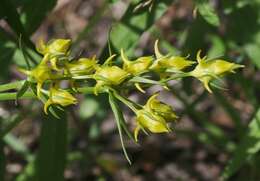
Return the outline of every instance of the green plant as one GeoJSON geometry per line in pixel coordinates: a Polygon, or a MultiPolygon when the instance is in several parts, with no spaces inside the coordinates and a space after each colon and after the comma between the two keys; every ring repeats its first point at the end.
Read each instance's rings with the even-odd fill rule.
{"type": "MultiPolygon", "coordinates": [[[[63,174],[67,161],[75,159],[84,160],[88,165],[99,146],[95,141],[98,136],[99,125],[110,107],[114,115],[123,151],[127,160],[131,163],[123,137],[126,135],[135,142],[138,142],[138,135],[141,130],[144,134],[170,132],[173,124],[184,115],[188,115],[201,130],[190,130],[173,128],[177,135],[183,136],[231,155],[235,153],[223,172],[223,179],[228,179],[235,174],[241,174],[237,171],[244,164],[254,170],[258,166],[253,160],[258,157],[259,145],[258,127],[259,117],[259,102],[256,97],[259,88],[257,80],[239,72],[226,78],[229,86],[240,85],[236,88],[229,91],[234,98],[240,98],[242,94],[253,108],[250,117],[251,121],[246,131],[245,122],[224,92],[214,88],[224,89],[221,78],[228,73],[234,73],[234,70],[244,67],[240,64],[247,64],[245,71],[251,72],[250,76],[256,75],[259,67],[258,43],[258,21],[254,21],[258,16],[259,4],[258,0],[250,2],[238,0],[232,4],[222,1],[218,1],[220,5],[212,4],[206,0],[198,0],[193,2],[193,19],[191,24],[189,18],[173,22],[173,33],[176,38],[176,49],[168,40],[172,38],[163,34],[160,26],[153,25],[166,11],[173,1],[140,0],[132,1],[120,21],[114,23],[110,31],[107,43],[100,55],[80,58],[75,55],[76,47],[88,36],[108,8],[119,1],[105,1],[90,22],[77,37],[74,43],[69,39],[54,39],[45,44],[41,39],[36,47],[29,37],[37,30],[43,19],[54,6],[57,1],[26,1],[22,2],[3,0],[0,5],[0,15],[15,33],[9,33],[6,29],[0,28],[0,40],[4,43],[0,44],[0,61],[4,60],[4,68],[16,63],[16,70],[25,75],[27,79],[0,85],[0,101],[16,100],[19,104],[21,99],[39,100],[44,104],[42,114],[43,119],[39,141],[40,145],[36,154],[32,154],[30,150],[19,140],[11,134],[11,130],[19,124],[24,116],[23,111],[1,121],[0,128],[0,180],[4,180],[5,162],[4,146],[9,145],[26,160],[27,164],[23,171],[17,176],[16,180],[64,180],[63,174]],[[87,103],[95,113],[94,121],[85,124],[92,128],[87,128],[82,134],[93,143],[86,151],[86,156],[67,150],[68,140],[72,134],[68,129],[67,118],[72,109],[67,106],[79,104],[78,95],[90,96],[84,100],[93,100],[93,105],[87,103]],[[208,97],[206,91],[211,92],[219,107],[223,109],[231,119],[234,125],[233,132],[228,132],[220,126],[209,120],[207,112],[197,110],[196,106],[208,97]],[[155,85],[159,86],[174,95],[184,106],[183,112],[177,114],[171,106],[158,100],[159,92],[153,92],[144,105],[130,99],[129,95],[133,92],[146,96],[147,89],[155,85]],[[148,53],[148,56],[136,56],[134,52],[141,36],[145,32],[149,32],[155,40],[159,37],[161,46],[171,52],[165,55],[160,52],[158,40],[154,43],[154,54],[148,53]],[[133,133],[129,127],[120,105],[125,105],[134,114],[135,120],[133,133]],[[200,95],[196,95],[191,87],[191,83],[195,79],[199,80],[203,85],[205,89],[200,95]],[[250,16],[249,21],[241,21],[240,14],[250,16]],[[168,83],[173,80],[179,82],[180,87],[174,87],[168,83]],[[200,49],[208,49],[208,56],[201,56],[200,49]],[[186,56],[178,55],[177,49],[181,50],[186,56]],[[243,30],[244,34],[236,30],[238,26],[243,30]],[[234,64],[223,59],[234,59],[234,64]],[[249,57],[253,65],[245,61],[249,57]],[[127,57],[138,57],[133,60],[127,57]],[[228,57],[222,58],[222,54],[228,57]]],[[[9,81],[8,73],[2,69],[0,81],[9,81]]],[[[98,163],[108,170],[105,161],[96,159],[98,163]]],[[[258,178],[254,171],[251,178],[258,178]]],[[[114,164],[108,162],[109,167],[114,164]]]]}
{"type": "MultiPolygon", "coordinates": [[[[197,54],[197,64],[193,70],[189,71],[183,71],[188,67],[196,63],[183,57],[169,54],[167,55],[162,55],[159,50],[157,41],[154,46],[155,52],[155,60],[153,56],[141,57],[132,61],[128,59],[121,48],[122,67],[115,65],[113,60],[116,55],[112,55],[105,60],[103,64],[99,64],[95,57],[91,58],[81,58],[76,60],[69,56],[71,41],[64,39],[56,39],[45,44],[41,40],[37,48],[38,52],[44,56],[41,61],[36,67],[31,70],[20,69],[21,72],[27,75],[27,79],[22,83],[20,90],[15,81],[14,86],[6,85],[2,85],[2,90],[8,90],[8,86],[12,89],[19,89],[17,93],[12,93],[12,95],[0,95],[2,100],[6,100],[13,99],[13,95],[16,95],[16,99],[22,98],[25,93],[26,98],[32,97],[36,97],[44,103],[44,110],[47,115],[49,107],[51,107],[50,112],[59,119],[53,108],[63,110],[63,107],[77,103],[77,99],[71,94],[80,93],[91,93],[96,95],[100,93],[109,93],[109,101],[112,109],[118,122],[117,126],[121,137],[122,126],[131,139],[132,137],[126,127],[126,123],[121,112],[116,104],[117,100],[129,107],[136,115],[135,141],[137,141],[139,130],[143,131],[147,134],[146,129],[154,133],[169,132],[170,129],[167,123],[174,121],[177,117],[170,106],[157,100],[157,94],[150,97],[146,104],[143,106],[130,100],[125,96],[120,95],[124,92],[131,90],[134,86],[143,93],[145,93],[144,87],[155,85],[161,85],[167,90],[169,81],[191,76],[198,78],[209,92],[212,92],[209,86],[210,82],[211,84],[217,86],[212,82],[228,72],[234,72],[234,70],[244,66],[218,59],[207,60],[206,56],[201,58],[199,50],[197,54]],[[69,86],[65,88],[61,88],[61,81],[68,81],[69,86]],[[94,81],[94,87],[92,82],[94,81]]],[[[124,147],[123,139],[121,138],[121,143],[126,157],[131,164],[124,147]]]]}

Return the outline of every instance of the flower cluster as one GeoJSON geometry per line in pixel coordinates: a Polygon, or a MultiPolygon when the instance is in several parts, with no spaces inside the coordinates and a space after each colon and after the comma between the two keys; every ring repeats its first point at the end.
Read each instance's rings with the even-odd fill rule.
{"type": "Polygon", "coordinates": [[[112,91],[116,98],[133,110],[136,115],[136,127],[134,133],[136,142],[140,130],[145,132],[148,130],[153,133],[169,132],[170,128],[168,124],[175,121],[177,117],[171,106],[161,102],[157,99],[158,93],[152,95],[144,106],[133,102],[120,94],[124,91],[135,87],[144,94],[145,88],[154,84],[158,84],[168,89],[167,82],[174,79],[178,79],[186,77],[194,77],[201,81],[206,89],[211,92],[210,84],[213,80],[218,79],[226,73],[233,72],[237,69],[244,66],[219,59],[209,60],[205,57],[201,58],[201,50],[197,54],[197,62],[190,60],[186,57],[169,54],[163,56],[158,47],[158,39],[155,43],[154,48],[155,55],[140,57],[134,60],[130,60],[126,55],[123,48],[120,53],[119,61],[114,61],[117,55],[112,55],[105,60],[104,63],[99,63],[96,57],[75,59],[71,57],[70,49],[71,45],[71,40],[65,39],[56,39],[45,44],[43,41],[38,42],[37,51],[43,55],[42,61],[33,69],[29,70],[20,69],[20,71],[27,75],[30,82],[35,85],[35,93],[38,98],[44,102],[44,111],[48,115],[48,109],[54,105],[62,107],[78,103],[74,95],[80,87],[93,87],[93,94],[97,95],[102,92],[109,93],[112,91]],[[60,85],[64,80],[68,82],[68,86],[64,88],[60,85]],[[195,67],[190,71],[186,71],[188,67],[195,67]]]}
{"type": "Polygon", "coordinates": [[[138,139],[138,134],[140,129],[142,129],[145,133],[145,128],[154,133],[170,132],[170,129],[167,123],[170,122],[175,121],[177,117],[172,108],[172,107],[164,103],[155,98],[159,95],[158,94],[154,94],[154,95],[150,97],[145,105],[141,109],[136,112],[137,116],[136,121],[137,119],[137,125],[135,129],[135,134],[134,134],[136,142],[138,139]]]}

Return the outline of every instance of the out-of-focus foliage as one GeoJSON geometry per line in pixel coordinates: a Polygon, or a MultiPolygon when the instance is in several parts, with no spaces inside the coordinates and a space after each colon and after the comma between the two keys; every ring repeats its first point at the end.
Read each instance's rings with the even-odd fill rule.
{"type": "MultiPolygon", "coordinates": [[[[67,109],[66,114],[58,109],[56,117],[42,114],[42,109],[36,101],[19,101],[18,108],[14,107],[14,102],[0,102],[0,179],[24,181],[33,180],[112,180],[123,180],[117,173],[119,172],[132,178],[167,180],[217,180],[221,177],[225,180],[259,180],[259,134],[260,50],[260,0],[187,0],[183,1],[161,0],[135,0],[126,2],[119,0],[87,1],[101,5],[94,8],[94,12],[75,39],[76,43],[72,50],[80,52],[85,42],[89,43],[87,52],[99,42],[94,28],[104,29],[100,35],[109,34],[107,41],[98,47],[99,57],[103,61],[111,52],[119,54],[122,47],[125,51],[125,55],[131,60],[142,55],[151,54],[154,40],[159,39],[162,45],[161,51],[175,52],[184,57],[189,55],[188,59],[195,59],[199,48],[208,54],[207,60],[218,58],[232,60],[236,63],[245,65],[244,69],[236,74],[228,76],[225,80],[225,86],[228,90],[217,90],[212,87],[213,94],[209,95],[198,86],[198,80],[187,79],[177,84],[169,85],[172,90],[171,95],[165,98],[169,100],[174,96],[173,104],[177,104],[177,115],[180,120],[180,126],[174,129],[176,136],[162,136],[145,138],[139,137],[141,147],[137,148],[125,140],[121,140],[132,162],[131,166],[127,165],[125,160],[121,154],[120,140],[124,130],[119,130],[121,136],[114,136],[115,128],[104,123],[107,118],[109,124],[109,105],[113,106],[113,112],[117,114],[116,121],[117,125],[125,123],[124,119],[131,119],[132,114],[122,117],[123,107],[115,99],[112,93],[109,98],[103,95],[94,96],[90,95],[82,96],[77,109],[67,109]],[[99,23],[108,20],[109,28],[100,27],[99,23]],[[114,19],[111,14],[116,13],[122,4],[121,13],[114,19]],[[30,130],[27,136],[19,127],[24,126],[30,130]],[[217,170],[215,176],[211,168],[217,170]]],[[[63,0],[0,0],[0,79],[1,85],[21,78],[15,67],[27,68],[28,61],[32,68],[40,61],[40,57],[36,50],[33,42],[40,36],[42,26],[47,26],[46,31],[50,39],[60,37],[54,31],[60,32],[75,31],[64,28],[65,13],[56,9],[63,0]],[[59,21],[55,21],[52,12],[60,15],[59,21]]],[[[23,81],[16,84],[0,86],[0,101],[7,97],[20,98],[27,89],[28,83],[23,81]],[[19,95],[12,94],[16,87],[20,89],[19,95]]],[[[79,2],[83,8],[86,1],[70,1],[71,4],[79,2]]],[[[215,80],[214,85],[223,87],[223,82],[215,80]]],[[[78,23],[73,19],[73,28],[78,23]]]]}

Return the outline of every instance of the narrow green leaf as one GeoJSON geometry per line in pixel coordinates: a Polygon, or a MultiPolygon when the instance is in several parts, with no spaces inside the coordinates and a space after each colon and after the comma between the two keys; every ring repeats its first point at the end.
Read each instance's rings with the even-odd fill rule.
{"type": "Polygon", "coordinates": [[[28,71],[29,69],[30,71],[31,67],[26,55],[25,50],[22,44],[22,35],[20,35],[19,38],[19,48],[21,51],[23,55],[23,57],[25,61],[28,71]]]}
{"type": "Polygon", "coordinates": [[[129,163],[130,164],[131,164],[131,160],[129,158],[124,144],[122,132],[121,126],[120,122],[124,122],[125,120],[123,119],[123,115],[117,104],[116,99],[111,91],[110,93],[109,91],[109,102],[111,106],[111,108],[114,114],[118,130],[119,134],[122,147],[124,154],[126,158],[129,163]]]}
{"type": "Polygon", "coordinates": [[[222,177],[225,181],[226,180],[238,171],[241,167],[249,158],[254,156],[255,154],[259,152],[260,148],[260,107],[256,112],[255,116],[248,126],[248,129],[241,142],[237,148],[234,152],[234,155],[225,168],[222,177]]]}
{"type": "Polygon", "coordinates": [[[44,119],[42,125],[40,140],[40,146],[37,154],[36,161],[36,175],[37,181],[48,181],[46,180],[60,181],[64,180],[64,172],[66,161],[67,139],[67,121],[65,112],[58,109],[55,110],[61,119],[57,119],[50,114],[48,115],[44,115],[44,119]]]}
{"type": "MultiPolygon", "coordinates": [[[[125,132],[128,136],[128,137],[134,141],[135,141],[134,137],[133,136],[128,129],[126,123],[126,121],[123,114],[122,110],[118,107],[121,107],[119,106],[117,101],[115,100],[119,98],[119,97],[123,97],[121,96],[115,91],[113,93],[111,92],[112,95],[114,99],[113,98],[114,102],[113,102],[117,112],[117,116],[118,114],[120,124],[125,132]]],[[[122,101],[122,98],[120,98],[120,101],[122,101]]],[[[127,105],[129,106],[129,102],[127,105]]]]}
{"type": "Polygon", "coordinates": [[[18,91],[16,95],[16,101],[25,94],[25,92],[29,89],[30,85],[30,82],[26,80],[26,82],[25,80],[22,86],[18,91]]]}

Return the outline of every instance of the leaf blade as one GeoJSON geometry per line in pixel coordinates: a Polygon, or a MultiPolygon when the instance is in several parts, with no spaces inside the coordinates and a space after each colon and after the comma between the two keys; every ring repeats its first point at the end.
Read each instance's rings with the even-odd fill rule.
{"type": "Polygon", "coordinates": [[[38,152],[36,160],[36,177],[38,181],[42,181],[51,180],[60,181],[65,180],[63,176],[66,162],[67,138],[67,121],[65,112],[58,109],[55,109],[56,113],[59,114],[60,120],[50,114],[45,116],[45,121],[44,119],[41,132],[40,143],[41,143],[38,152]]]}
{"type": "Polygon", "coordinates": [[[122,147],[124,154],[126,158],[129,163],[130,164],[131,164],[131,160],[130,160],[124,144],[123,138],[122,131],[120,124],[120,122],[125,121],[123,120],[119,120],[124,118],[123,117],[123,116],[121,111],[118,106],[116,102],[116,98],[114,96],[112,92],[109,92],[109,102],[111,106],[111,108],[113,112],[115,117],[118,130],[119,134],[122,147]]]}

